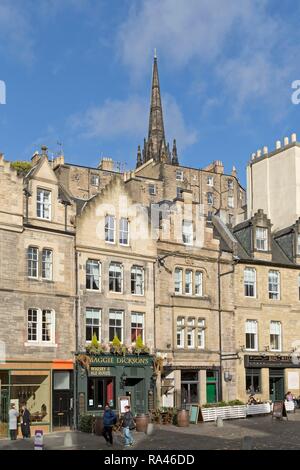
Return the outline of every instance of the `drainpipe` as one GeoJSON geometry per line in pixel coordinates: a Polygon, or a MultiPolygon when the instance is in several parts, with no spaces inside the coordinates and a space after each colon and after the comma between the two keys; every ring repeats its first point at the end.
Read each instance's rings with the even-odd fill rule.
{"type": "Polygon", "coordinates": [[[77,417],[78,411],[78,392],[77,388],[78,374],[78,368],[76,359],[76,355],[79,351],[79,315],[80,311],[79,306],[79,265],[78,258],[79,254],[75,247],[75,307],[75,358],[74,356],[75,361],[73,387],[74,393],[74,397],[73,401],[74,405],[74,428],[77,429],[78,427],[77,417]]]}

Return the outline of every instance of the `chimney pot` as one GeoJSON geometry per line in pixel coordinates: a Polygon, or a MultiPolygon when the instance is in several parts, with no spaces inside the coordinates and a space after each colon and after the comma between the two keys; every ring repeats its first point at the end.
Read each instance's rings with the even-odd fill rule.
{"type": "Polygon", "coordinates": [[[264,155],[268,154],[268,148],[269,147],[265,146],[263,148],[263,153],[264,155]]]}
{"type": "Polygon", "coordinates": [[[256,156],[256,153],[252,153],[251,156],[251,160],[254,160],[256,156]]]}
{"type": "Polygon", "coordinates": [[[279,140],[277,140],[275,145],[276,147],[276,149],[280,149],[281,147],[281,141],[279,140]]]}
{"type": "Polygon", "coordinates": [[[289,138],[288,137],[284,137],[284,146],[287,146],[289,143],[289,138]]]}
{"type": "Polygon", "coordinates": [[[291,136],[291,142],[293,142],[293,143],[297,141],[297,138],[296,133],[292,133],[291,136]]]}
{"type": "Polygon", "coordinates": [[[256,156],[259,157],[261,156],[261,149],[257,150],[256,156]]]}

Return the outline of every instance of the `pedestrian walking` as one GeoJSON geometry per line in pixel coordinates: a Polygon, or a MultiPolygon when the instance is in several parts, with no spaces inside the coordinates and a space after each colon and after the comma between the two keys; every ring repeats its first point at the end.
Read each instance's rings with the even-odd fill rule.
{"type": "Polygon", "coordinates": [[[22,404],[21,421],[21,429],[23,437],[23,439],[31,438],[30,437],[31,433],[30,432],[30,413],[26,406],[26,404],[24,404],[23,406],[22,404]]]}
{"type": "Polygon", "coordinates": [[[11,404],[11,408],[9,411],[9,426],[10,436],[11,440],[16,440],[17,438],[17,430],[18,426],[17,419],[19,415],[19,413],[15,408],[15,404],[13,403],[11,404]]]}
{"type": "Polygon", "coordinates": [[[123,433],[125,440],[125,447],[129,447],[133,445],[134,442],[133,439],[131,431],[136,427],[133,415],[131,411],[130,412],[130,407],[131,406],[127,405],[125,407],[125,411],[122,422],[123,432],[123,433]]]}
{"type": "Polygon", "coordinates": [[[103,432],[103,437],[104,437],[107,444],[108,445],[113,445],[113,437],[112,433],[113,425],[117,423],[117,419],[116,415],[110,407],[108,403],[105,405],[105,409],[103,417],[103,427],[104,425],[103,432]]]}

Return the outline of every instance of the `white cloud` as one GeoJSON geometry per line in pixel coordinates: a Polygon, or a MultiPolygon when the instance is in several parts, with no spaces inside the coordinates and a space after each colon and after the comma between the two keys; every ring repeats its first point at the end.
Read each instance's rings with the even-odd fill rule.
{"type": "Polygon", "coordinates": [[[176,69],[184,71],[187,65],[192,65],[189,75],[185,75],[187,93],[191,82],[191,90],[198,94],[197,80],[200,85],[200,92],[203,88],[203,78],[206,78],[208,68],[216,87],[216,95],[221,93],[223,98],[228,97],[237,115],[246,104],[264,100],[274,107],[282,106],[287,94],[288,78],[294,69],[296,75],[295,46],[289,43],[295,36],[290,34],[289,27],[270,7],[271,3],[267,0],[176,0],[176,8],[173,0],[137,0],[119,29],[117,37],[118,54],[133,78],[140,78],[149,68],[149,62],[154,48],[158,48],[158,58],[163,57],[163,61],[173,73],[177,73],[176,69]]]}
{"type": "MultiPolygon", "coordinates": [[[[143,136],[147,137],[149,109],[149,99],[144,98],[137,96],[131,96],[127,99],[123,100],[107,100],[100,106],[91,107],[82,114],[77,114],[68,119],[73,130],[79,131],[84,137],[89,138],[99,137],[105,140],[112,140],[121,136],[138,139],[142,143],[143,136]]],[[[166,137],[170,140],[174,138],[178,139],[179,148],[184,148],[196,142],[197,138],[196,130],[188,128],[185,122],[181,111],[175,99],[169,95],[163,97],[163,103],[166,137]]]]}

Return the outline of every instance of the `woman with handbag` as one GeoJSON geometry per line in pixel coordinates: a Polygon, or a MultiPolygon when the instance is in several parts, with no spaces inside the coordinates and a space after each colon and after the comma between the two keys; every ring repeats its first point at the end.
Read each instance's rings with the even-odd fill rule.
{"type": "Polygon", "coordinates": [[[136,427],[133,415],[131,411],[130,410],[130,406],[126,404],[125,408],[125,412],[123,418],[122,425],[123,429],[123,433],[125,440],[125,447],[131,447],[134,443],[131,431],[136,427]]]}

